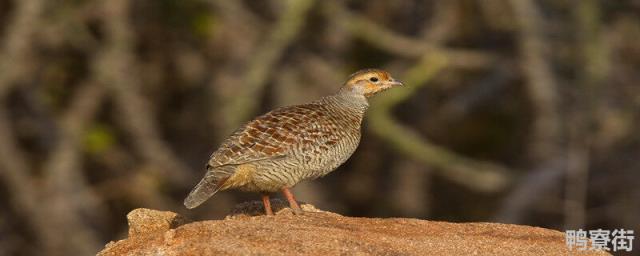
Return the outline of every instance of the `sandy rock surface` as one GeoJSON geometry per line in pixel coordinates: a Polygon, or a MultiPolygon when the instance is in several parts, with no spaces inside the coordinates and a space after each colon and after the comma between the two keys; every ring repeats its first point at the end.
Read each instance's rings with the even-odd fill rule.
{"type": "Polygon", "coordinates": [[[213,220],[188,223],[185,219],[174,213],[142,209],[137,209],[128,214],[130,226],[129,238],[110,243],[98,255],[554,255],[609,255],[602,252],[570,252],[565,245],[564,234],[558,231],[534,227],[491,223],[453,223],[429,221],[414,219],[392,218],[387,219],[346,217],[333,213],[321,211],[310,205],[302,205],[306,212],[302,215],[293,215],[290,209],[284,207],[285,203],[274,200],[273,204],[276,216],[262,216],[262,208],[259,201],[241,204],[224,220],[213,220]]]}
{"type": "Polygon", "coordinates": [[[160,211],[142,208],[134,209],[134,210],[127,214],[127,218],[129,227],[128,234],[131,237],[157,232],[163,232],[179,226],[189,222],[188,220],[176,213],[167,211],[160,211]]]}

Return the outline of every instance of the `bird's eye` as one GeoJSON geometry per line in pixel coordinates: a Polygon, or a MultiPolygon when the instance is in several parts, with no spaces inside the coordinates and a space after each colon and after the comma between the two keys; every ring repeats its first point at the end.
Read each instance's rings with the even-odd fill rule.
{"type": "Polygon", "coordinates": [[[376,77],[371,77],[369,80],[372,82],[377,82],[378,80],[378,78],[376,77]]]}

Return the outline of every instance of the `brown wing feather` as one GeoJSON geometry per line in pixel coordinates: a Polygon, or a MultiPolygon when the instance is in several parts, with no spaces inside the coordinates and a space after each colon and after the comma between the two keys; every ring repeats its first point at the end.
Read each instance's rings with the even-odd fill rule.
{"type": "Polygon", "coordinates": [[[328,127],[325,125],[316,125],[326,120],[326,117],[322,110],[322,105],[311,103],[309,104],[285,107],[270,112],[256,118],[243,126],[231,135],[220,147],[217,151],[213,153],[208,164],[212,167],[216,167],[226,165],[236,165],[256,161],[286,156],[291,149],[295,146],[308,144],[318,140],[324,134],[330,134],[323,131],[321,127],[328,127]]]}

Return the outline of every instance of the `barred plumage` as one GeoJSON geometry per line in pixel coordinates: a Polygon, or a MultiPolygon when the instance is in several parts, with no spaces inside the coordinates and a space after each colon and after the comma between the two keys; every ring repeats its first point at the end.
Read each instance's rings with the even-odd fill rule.
{"type": "Polygon", "coordinates": [[[238,129],[213,153],[207,165],[205,177],[200,181],[185,200],[185,207],[192,208],[198,206],[219,190],[232,189],[264,193],[266,214],[271,214],[267,193],[283,190],[293,209],[300,210],[288,188],[303,180],[316,178],[327,174],[335,169],[349,158],[359,144],[361,123],[368,105],[367,98],[387,89],[402,84],[392,78],[384,70],[368,69],[354,73],[337,93],[307,104],[279,108],[256,118],[238,129]]]}

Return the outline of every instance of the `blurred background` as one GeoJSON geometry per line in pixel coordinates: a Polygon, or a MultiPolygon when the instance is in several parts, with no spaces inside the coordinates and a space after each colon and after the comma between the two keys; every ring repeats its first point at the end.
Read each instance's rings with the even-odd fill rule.
{"type": "Polygon", "coordinates": [[[325,178],[300,184],[294,190],[298,199],[347,216],[406,217],[457,222],[498,222],[524,224],[556,229],[640,229],[640,1],[555,0],[347,1],[282,0],[254,1],[196,0],[127,1],[123,0],[0,0],[0,255],[92,255],[108,241],[126,237],[126,213],[140,207],[178,212],[194,220],[222,218],[237,203],[258,199],[258,195],[233,191],[219,193],[199,208],[188,212],[182,205],[183,198],[204,174],[204,164],[222,140],[243,122],[279,106],[302,103],[335,92],[351,72],[368,67],[384,68],[408,85],[377,96],[364,122],[362,144],[350,160],[325,178]]]}

